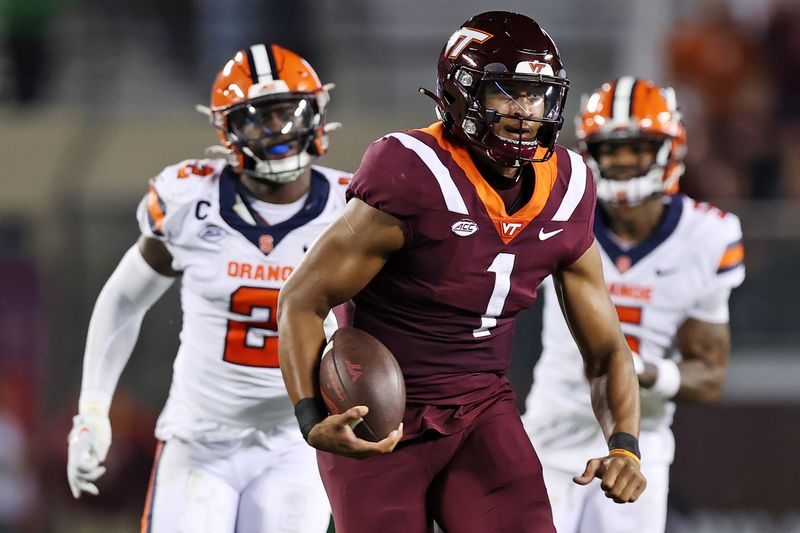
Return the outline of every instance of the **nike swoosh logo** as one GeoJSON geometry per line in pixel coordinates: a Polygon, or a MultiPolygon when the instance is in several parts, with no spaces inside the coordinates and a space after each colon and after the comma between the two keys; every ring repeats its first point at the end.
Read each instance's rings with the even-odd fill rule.
{"type": "Polygon", "coordinates": [[[671,268],[669,269],[657,269],[656,271],[656,275],[659,276],[665,276],[677,273],[680,270],[677,268],[671,268]]]}
{"type": "Polygon", "coordinates": [[[563,231],[563,228],[549,232],[545,232],[543,228],[541,228],[539,234],[539,238],[543,241],[548,239],[554,236],[563,231]]]}

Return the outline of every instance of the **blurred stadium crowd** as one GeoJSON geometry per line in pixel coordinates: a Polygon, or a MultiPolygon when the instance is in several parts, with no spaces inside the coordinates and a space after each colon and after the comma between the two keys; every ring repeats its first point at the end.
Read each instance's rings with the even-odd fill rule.
{"type": "MultiPolygon", "coordinates": [[[[174,160],[200,155],[213,138],[211,128],[189,114],[194,103],[204,103],[213,74],[225,57],[246,43],[272,39],[313,59],[324,80],[336,81],[331,118],[345,123],[343,135],[333,137],[331,165],[354,169],[368,142],[385,132],[434,119],[426,103],[414,97],[418,82],[430,87],[438,50],[454,26],[482,7],[476,2],[442,4],[422,22],[413,18],[411,0],[390,8],[365,0],[341,1],[341,8],[311,2],[232,2],[129,0],[0,0],[0,159],[6,167],[0,185],[0,305],[0,532],[95,531],[135,531],[144,496],[155,442],[151,432],[166,391],[179,322],[176,291],[147,317],[141,340],[112,407],[114,438],[100,496],[72,501],[65,477],[66,437],[77,400],[83,342],[91,306],[102,283],[136,233],[133,211],[147,177],[174,160]],[[55,160],[43,182],[36,174],[48,158],[55,160]],[[126,119],[141,136],[126,133],[126,119]],[[354,86],[355,79],[369,82],[368,88],[354,86]],[[103,160],[104,150],[120,157],[103,160]],[[146,125],[135,119],[141,109],[146,125]],[[113,140],[122,135],[122,150],[113,140]]],[[[796,0],[676,0],[661,3],[661,19],[651,75],[676,88],[684,107],[690,146],[682,188],[690,195],[733,210],[742,216],[748,251],[749,280],[735,296],[732,311],[735,357],[727,399],[720,407],[688,409],[676,422],[679,445],[669,531],[800,531],[800,501],[790,481],[800,470],[781,461],[799,441],[800,404],[791,374],[800,355],[800,332],[795,305],[800,295],[796,266],[800,251],[800,2],[796,0]],[[759,426],[761,443],[727,443],[717,459],[705,457],[717,436],[696,436],[712,417],[719,422],[718,437],[737,441],[737,432],[724,429],[746,422],[759,426]],[[756,467],[742,467],[739,486],[713,478],[714,468],[743,451],[764,456],[756,467]],[[755,497],[753,487],[780,473],[788,480],[773,483],[773,493],[755,497]]],[[[582,3],[530,1],[493,7],[515,9],[537,18],[559,41],[573,85],[566,116],[572,118],[579,95],[602,79],[629,73],[611,24],[634,25],[637,19],[616,19],[633,0],[600,0],[591,4],[601,13],[582,14],[582,3]],[[613,53],[600,60],[580,54],[592,40],[613,53]],[[571,24],[587,24],[590,14],[610,24],[581,33],[571,24]]],[[[519,388],[528,386],[537,333],[533,315],[520,333],[514,357],[519,388]]],[[[571,145],[574,129],[567,123],[561,141],[571,145]]]]}

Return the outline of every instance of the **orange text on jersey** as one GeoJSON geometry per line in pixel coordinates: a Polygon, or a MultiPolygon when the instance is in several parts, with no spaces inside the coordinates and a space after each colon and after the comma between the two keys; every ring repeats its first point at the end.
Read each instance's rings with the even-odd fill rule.
{"type": "Polygon", "coordinates": [[[651,287],[619,283],[610,283],[608,286],[608,291],[610,296],[624,297],[644,301],[650,301],[652,294],[652,289],[651,287]]]}
{"type": "Polygon", "coordinates": [[[253,264],[234,261],[229,261],[227,271],[228,276],[238,278],[253,280],[280,281],[285,281],[293,271],[293,267],[289,266],[253,264]]]}

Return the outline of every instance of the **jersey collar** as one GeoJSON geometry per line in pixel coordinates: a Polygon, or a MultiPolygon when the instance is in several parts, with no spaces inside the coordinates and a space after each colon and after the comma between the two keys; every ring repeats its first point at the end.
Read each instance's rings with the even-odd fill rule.
{"type": "Polygon", "coordinates": [[[240,193],[241,183],[238,176],[230,167],[226,167],[221,174],[219,182],[220,214],[225,222],[233,229],[237,231],[250,241],[266,255],[291,231],[306,224],[320,215],[324,209],[330,193],[330,185],[327,179],[318,171],[312,168],[310,190],[306,201],[297,213],[290,218],[278,224],[272,225],[265,224],[244,199],[245,195],[240,193]],[[243,205],[247,213],[236,212],[242,210],[243,205]]]}
{"type": "Polygon", "coordinates": [[[635,246],[627,250],[623,250],[613,238],[611,229],[606,222],[604,213],[599,203],[594,224],[594,234],[599,243],[620,272],[627,271],[661,244],[674,232],[680,220],[683,208],[683,195],[678,194],[670,196],[661,223],[649,237],[635,246]]]}

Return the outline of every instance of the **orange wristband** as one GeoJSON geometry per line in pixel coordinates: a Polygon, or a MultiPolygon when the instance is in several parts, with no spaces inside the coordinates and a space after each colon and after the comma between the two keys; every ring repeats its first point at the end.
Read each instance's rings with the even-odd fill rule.
{"type": "Polygon", "coordinates": [[[639,466],[641,463],[641,461],[639,457],[638,457],[633,453],[625,449],[620,448],[616,448],[609,451],[609,455],[614,454],[620,454],[628,456],[634,459],[637,463],[639,466]]]}

